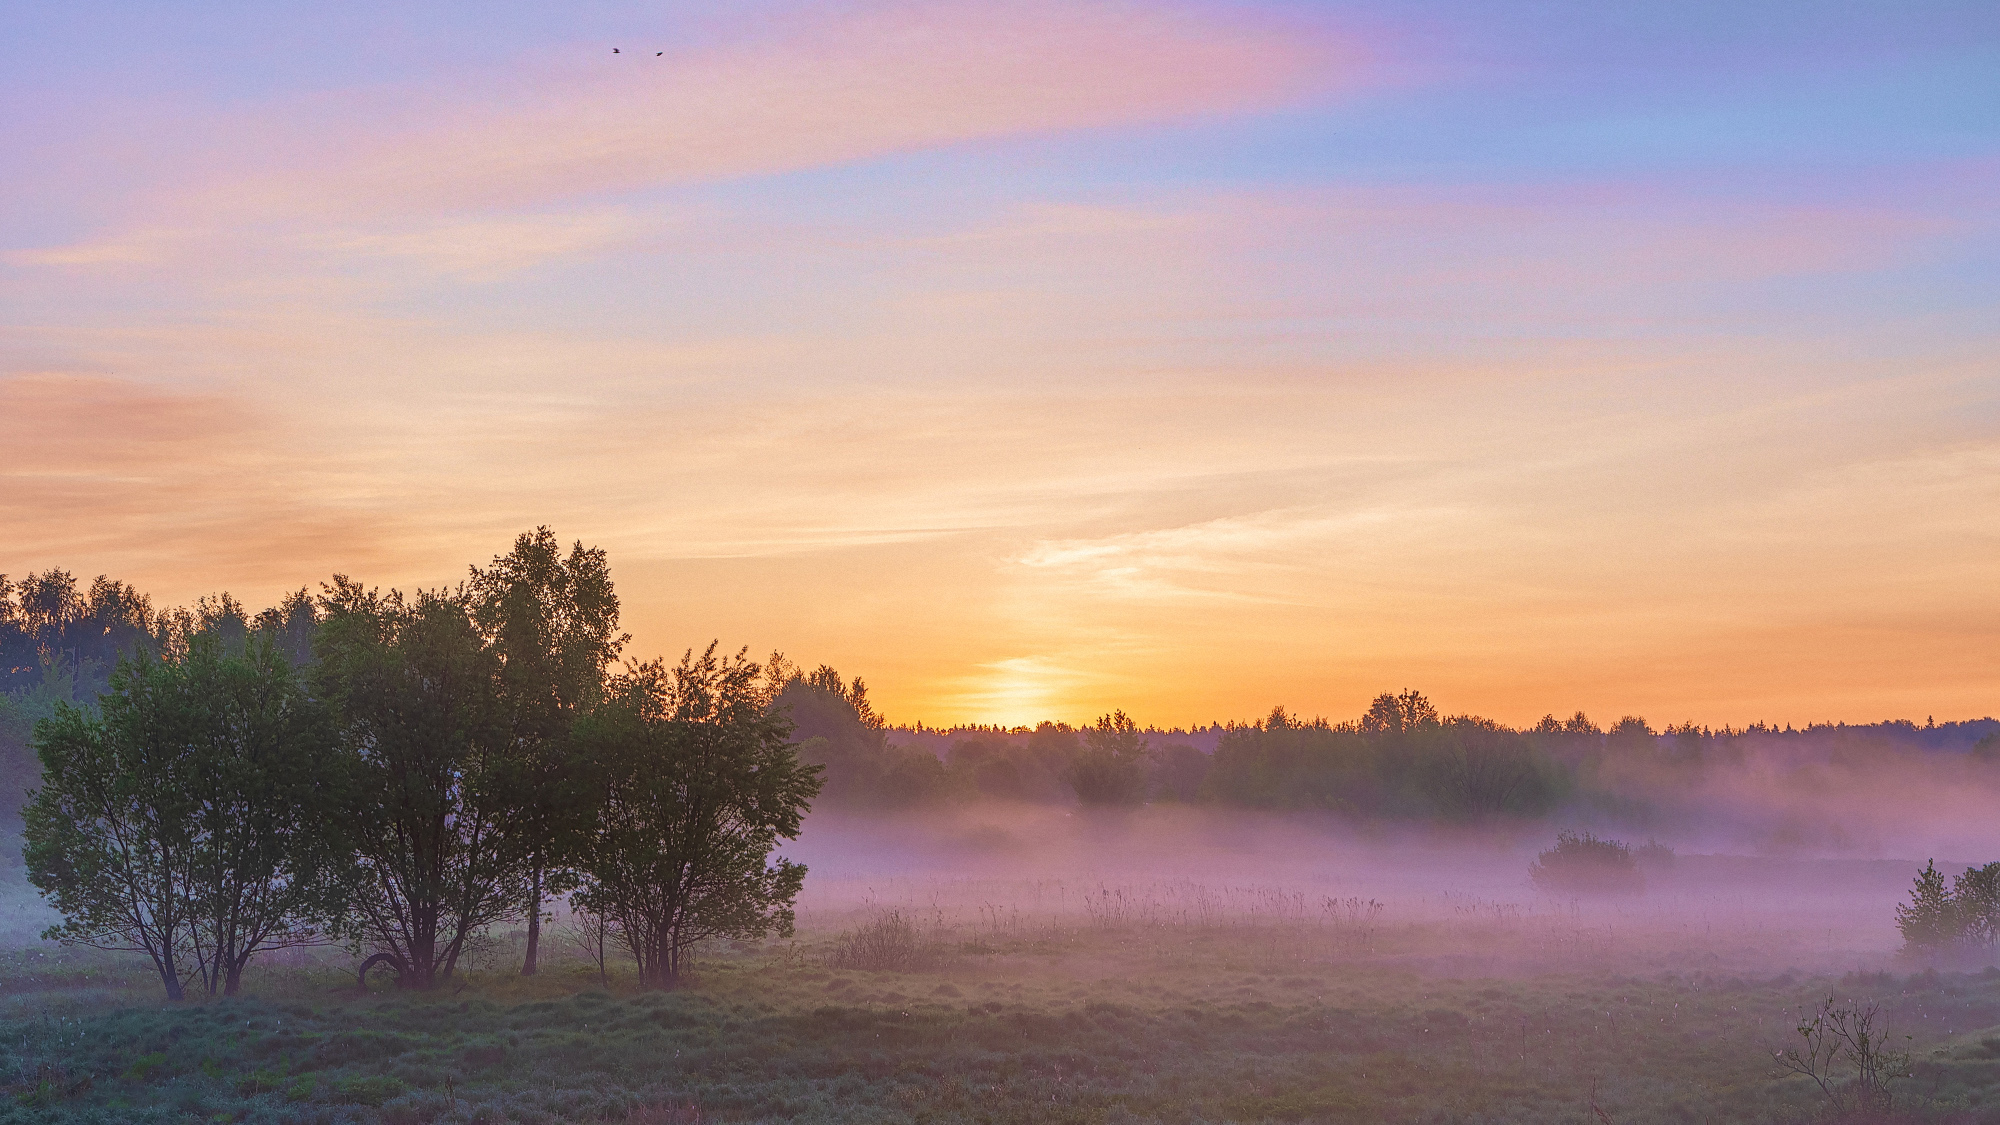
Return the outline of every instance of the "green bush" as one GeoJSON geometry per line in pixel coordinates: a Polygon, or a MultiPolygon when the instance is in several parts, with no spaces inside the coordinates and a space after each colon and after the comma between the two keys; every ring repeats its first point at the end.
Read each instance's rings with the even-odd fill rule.
{"type": "Polygon", "coordinates": [[[1550,892],[1576,894],[1634,894],[1644,892],[1644,880],[1632,849],[1622,842],[1597,837],[1589,831],[1578,832],[1566,830],[1558,833],[1555,847],[1540,853],[1529,869],[1530,877],[1537,887],[1550,892]]]}

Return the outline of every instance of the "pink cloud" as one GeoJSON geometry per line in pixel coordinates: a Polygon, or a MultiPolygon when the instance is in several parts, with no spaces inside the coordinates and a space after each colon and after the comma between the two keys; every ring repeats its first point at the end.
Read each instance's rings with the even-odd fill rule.
{"type": "MultiPolygon", "coordinates": [[[[92,148],[121,167],[106,183],[145,183],[155,198],[121,203],[120,214],[152,214],[151,226],[223,221],[236,230],[306,218],[321,226],[480,208],[524,208],[575,197],[797,170],[993,138],[1218,116],[1266,109],[1370,82],[1368,56],[1357,44],[1321,31],[1168,5],[1119,2],[990,4],[949,0],[931,4],[894,3],[799,10],[725,40],[655,56],[574,44],[503,72],[458,73],[415,84],[340,91],[184,124],[164,119],[144,136],[95,137],[92,148]],[[163,156],[155,133],[177,133],[183,142],[163,156]]],[[[152,258],[157,239],[132,229],[120,237],[14,255],[19,264],[95,266],[152,258]]]]}
{"type": "Polygon", "coordinates": [[[295,422],[277,421],[233,395],[165,389],[116,378],[47,372],[0,378],[0,446],[9,452],[0,470],[0,527],[8,528],[0,570],[23,570],[61,564],[88,573],[110,571],[173,603],[232,584],[239,592],[265,596],[361,563],[379,563],[393,554],[383,543],[400,519],[345,500],[324,479],[337,466],[312,454],[295,422]]]}
{"type": "Polygon", "coordinates": [[[1272,26],[1230,22],[1163,4],[960,3],[891,4],[790,21],[778,36],[660,57],[607,56],[550,66],[527,95],[495,108],[487,98],[451,107],[360,159],[354,187],[395,196],[490,204],[798,169],[992,137],[1161,121],[1270,108],[1318,91],[1354,85],[1362,78],[1361,55],[1353,46],[1272,26]]]}

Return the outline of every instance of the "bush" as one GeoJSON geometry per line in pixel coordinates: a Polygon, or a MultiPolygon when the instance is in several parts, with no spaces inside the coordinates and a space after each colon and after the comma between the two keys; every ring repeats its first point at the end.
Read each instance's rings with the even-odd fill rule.
{"type": "Polygon", "coordinates": [[[1561,831],[1554,848],[1541,852],[1528,871],[1536,886],[1544,890],[1563,893],[1630,894],[1643,892],[1644,880],[1632,849],[1622,842],[1599,838],[1590,832],[1561,831]]]}
{"type": "Polygon", "coordinates": [[[939,959],[935,945],[923,940],[916,927],[898,911],[892,910],[856,930],[843,933],[826,959],[828,967],[877,971],[915,971],[930,967],[939,959]]]}

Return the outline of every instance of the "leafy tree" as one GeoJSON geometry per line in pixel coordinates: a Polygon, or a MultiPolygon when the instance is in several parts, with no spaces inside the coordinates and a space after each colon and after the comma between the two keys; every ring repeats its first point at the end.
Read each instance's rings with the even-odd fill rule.
{"type": "Polygon", "coordinates": [[[1082,742],[1077,732],[1065,722],[1041,721],[1028,737],[1027,751],[1040,762],[1049,768],[1064,768],[1081,748],[1082,742]]]}
{"type": "Polygon", "coordinates": [[[1435,706],[1419,692],[1407,689],[1400,694],[1383,693],[1377,696],[1359,722],[1359,729],[1365,736],[1400,736],[1412,734],[1424,729],[1437,726],[1441,721],[1435,706]]]}
{"type": "Polygon", "coordinates": [[[312,661],[313,643],[319,624],[318,605],[308,591],[302,588],[285,596],[277,605],[261,611],[251,624],[257,634],[267,638],[294,666],[302,666],[312,661]]]}
{"type": "Polygon", "coordinates": [[[867,697],[867,689],[864,681],[858,675],[849,686],[843,687],[842,676],[831,666],[822,664],[811,673],[804,676],[804,682],[816,689],[844,699],[856,712],[857,720],[864,726],[879,730],[884,724],[882,718],[876,713],[867,697]]]}
{"type": "MultiPolygon", "coordinates": [[[[26,809],[24,855],[30,879],[65,920],[43,936],[49,940],[144,953],[151,959],[169,999],[180,1000],[196,970],[190,938],[196,908],[188,893],[195,851],[193,798],[177,786],[180,751],[175,739],[131,738],[138,723],[111,725],[65,702],[53,717],[37,724],[34,742],[43,766],[43,783],[26,809]]],[[[114,674],[114,697],[123,695],[128,683],[114,674]]]]}
{"type": "Polygon", "coordinates": [[[215,637],[201,637],[179,658],[160,660],[141,653],[118,666],[98,717],[66,704],[36,729],[46,779],[26,812],[29,876],[66,918],[48,937],[79,944],[143,951],[152,959],[170,998],[180,999],[191,980],[210,994],[237,992],[245,965],[260,951],[318,941],[338,906],[344,862],[336,833],[339,778],[327,749],[328,723],[287,662],[268,642],[231,655],[215,637]]]}
{"type": "Polygon", "coordinates": [[[1473,819],[1505,814],[1538,815],[1549,810],[1557,793],[1549,775],[1527,738],[1490,720],[1462,715],[1442,723],[1429,741],[1427,789],[1437,808],[1448,816],[1473,819]]]}
{"type": "Polygon", "coordinates": [[[464,590],[383,595],[337,575],[321,599],[325,616],[316,638],[318,688],[335,710],[340,746],[355,779],[350,815],[355,832],[358,885],[346,931],[359,943],[391,957],[405,986],[430,988],[450,978],[469,941],[486,926],[519,915],[529,897],[534,857],[531,829],[539,828],[531,811],[524,811],[510,716],[502,703],[500,659],[481,636],[464,590]]]}
{"type": "Polygon", "coordinates": [[[1624,716],[1606,732],[1609,737],[1637,740],[1655,738],[1656,734],[1643,717],[1633,716],[1624,716]]]}
{"type": "Polygon", "coordinates": [[[1100,717],[1096,724],[1081,731],[1083,746],[1071,763],[1065,777],[1083,804],[1109,806],[1138,804],[1145,798],[1147,753],[1146,742],[1133,721],[1120,710],[1100,717]]]}
{"type": "Polygon", "coordinates": [[[346,779],[331,751],[331,725],[323,707],[309,695],[289,660],[268,639],[251,642],[240,655],[225,656],[221,641],[203,637],[180,662],[152,666],[167,672],[161,704],[182,710],[193,738],[189,791],[195,796],[194,819],[197,843],[190,875],[196,911],[193,935],[207,993],[237,994],[245,965],[260,951],[321,942],[344,904],[349,864],[339,811],[346,779]]]}
{"type": "Polygon", "coordinates": [[[9,583],[0,600],[7,607],[0,619],[0,688],[20,689],[34,683],[45,660],[58,660],[77,676],[85,699],[102,690],[119,657],[148,642],[153,618],[149,599],[125,584],[100,575],[82,592],[72,574],[53,567],[45,572],[28,574],[19,584],[9,583]]]}
{"type": "Polygon", "coordinates": [[[677,983],[691,945],[718,936],[745,938],[792,931],[794,901],[806,868],[772,855],[780,839],[796,839],[810,802],[821,788],[817,768],[801,764],[788,741],[790,722],[767,707],[757,685],[758,665],[742,657],[718,658],[713,644],[699,659],[689,654],[672,670],[656,660],[615,681],[610,698],[580,725],[578,738],[595,772],[599,815],[574,856],[582,881],[572,900],[578,909],[610,920],[638,963],[641,982],[663,988],[677,983]]]}
{"type": "Polygon", "coordinates": [[[1954,877],[1951,899],[1959,930],[1960,939],[1970,945],[1990,947],[2000,940],[2000,861],[1965,870],[1954,877]]]}
{"type": "Polygon", "coordinates": [[[606,670],[629,638],[618,631],[619,606],[604,551],[575,543],[566,558],[551,530],[545,527],[520,535],[507,555],[495,557],[487,569],[472,568],[469,590],[473,616],[498,661],[498,701],[508,724],[513,781],[521,808],[519,830],[527,835],[531,869],[523,975],[537,972],[544,885],[551,856],[557,854],[578,805],[571,797],[568,736],[573,722],[601,697],[606,670]]]}
{"type": "Polygon", "coordinates": [[[1948,891],[1944,875],[1935,868],[1934,861],[1929,861],[1916,878],[1909,903],[1896,907],[1895,918],[1907,946],[1913,950],[1937,950],[1955,941],[1959,932],[1957,913],[1948,891]]]}
{"type": "MultiPolygon", "coordinates": [[[[867,698],[865,683],[857,677],[849,686],[836,670],[823,664],[808,675],[794,671],[777,678],[779,685],[768,707],[791,720],[800,758],[822,768],[827,804],[864,808],[907,808],[942,799],[952,788],[945,764],[926,750],[889,743],[882,721],[867,698]]],[[[774,655],[774,664],[784,664],[782,657],[774,655]]]]}

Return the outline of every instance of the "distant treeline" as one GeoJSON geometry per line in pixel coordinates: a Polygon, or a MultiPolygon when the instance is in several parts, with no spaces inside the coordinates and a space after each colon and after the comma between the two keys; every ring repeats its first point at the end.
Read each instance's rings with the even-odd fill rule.
{"type": "MultiPolygon", "coordinates": [[[[893,728],[872,708],[864,682],[823,666],[808,672],[775,655],[765,671],[785,685],[771,705],[790,716],[802,760],[824,767],[821,805],[864,811],[926,808],[979,798],[1114,805],[1165,802],[1292,810],[1324,810],[1360,817],[1470,819],[1544,816],[1578,806],[1616,815],[1646,789],[1740,766],[1751,756],[1777,748],[1793,760],[1852,761],[1902,754],[2000,756],[2000,722],[1829,724],[1794,730],[1758,723],[1742,729],[1671,725],[1662,731],[1630,715],[1604,728],[1580,712],[1517,730],[1479,716],[1443,714],[1419,692],[1383,693],[1353,720],[1304,719],[1278,707],[1260,721],[1172,731],[1142,730],[1120,711],[1080,727],[1056,721],[1028,727],[893,728]]],[[[26,743],[33,723],[62,701],[88,705],[102,689],[121,652],[169,651],[192,635],[265,636],[300,666],[310,662],[325,603],[304,590],[255,615],[226,594],[162,613],[130,586],[101,576],[86,587],[64,572],[51,569],[13,584],[0,575],[0,814],[10,817],[38,773],[26,743]]]]}
{"type": "Polygon", "coordinates": [[[1714,729],[1683,723],[1659,732],[1642,718],[1627,716],[1605,728],[1580,712],[1518,730],[1474,715],[1443,716],[1421,692],[1383,693],[1355,720],[1303,719],[1277,707],[1263,720],[1187,730],[1138,730],[1119,712],[1085,727],[1046,721],[1034,727],[885,728],[860,697],[852,707],[832,670],[822,669],[813,683],[796,685],[789,695],[803,757],[827,764],[827,802],[857,807],[906,808],[980,797],[1028,801],[1114,804],[1173,802],[1282,810],[1320,810],[1373,818],[1476,820],[1497,816],[1539,818],[1566,809],[1610,816],[1637,812],[1648,790],[1683,789],[1702,776],[1742,770],[1756,756],[1776,752],[1791,764],[1864,765],[1912,754],[2000,759],[2000,722],[1826,724],[1797,729],[1767,725],[1714,729]]]}

